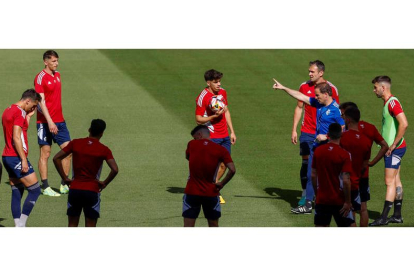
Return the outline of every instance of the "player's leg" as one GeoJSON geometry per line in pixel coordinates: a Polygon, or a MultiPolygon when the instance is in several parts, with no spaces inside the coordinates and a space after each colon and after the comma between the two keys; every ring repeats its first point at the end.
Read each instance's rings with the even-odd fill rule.
{"type": "MultiPolygon", "coordinates": [[[[58,128],[58,133],[55,135],[53,135],[53,140],[59,145],[60,149],[62,149],[68,145],[70,141],[71,140],[70,135],[65,122],[61,123],[56,124],[58,128]]],[[[69,175],[70,167],[71,163],[72,155],[68,155],[67,157],[62,160],[62,165],[64,172],[68,177],[69,175]]],[[[60,193],[62,194],[66,194],[69,192],[69,188],[62,180],[61,182],[60,189],[60,193]]]]}
{"type": "Polygon", "coordinates": [[[369,179],[370,178],[361,178],[360,181],[359,187],[361,199],[361,203],[360,220],[360,227],[367,227],[368,225],[369,218],[367,206],[367,201],[371,200],[370,199],[369,179]]]}
{"type": "MultiPolygon", "coordinates": [[[[231,154],[231,142],[230,137],[226,136],[228,137],[223,138],[211,139],[213,142],[222,146],[227,149],[230,154],[231,154]]],[[[221,163],[216,177],[216,182],[220,181],[220,180],[223,176],[226,170],[226,167],[224,163],[221,163]]],[[[225,200],[224,199],[220,194],[219,199],[220,197],[220,202],[221,204],[225,204],[225,200]]]]}
{"type": "Polygon", "coordinates": [[[95,192],[91,191],[79,191],[81,192],[84,199],[83,202],[83,209],[85,217],[85,227],[96,227],[97,222],[99,217],[100,217],[100,193],[95,192]]]}
{"type": "Polygon", "coordinates": [[[195,226],[195,222],[198,217],[201,210],[201,201],[200,196],[190,195],[184,194],[183,199],[182,215],[184,219],[184,227],[193,227],[195,226]]]}
{"type": "Polygon", "coordinates": [[[299,206],[304,206],[306,203],[306,188],[308,179],[307,175],[308,167],[308,162],[311,148],[314,140],[314,135],[309,134],[307,133],[301,132],[300,138],[299,139],[300,143],[299,148],[300,146],[300,154],[302,158],[302,162],[300,172],[300,178],[302,190],[302,193],[300,201],[298,203],[299,206]]]}
{"type": "Polygon", "coordinates": [[[21,213],[21,200],[24,193],[24,185],[16,178],[11,178],[9,179],[12,192],[11,205],[11,210],[15,225],[17,228],[20,219],[21,213]]]}
{"type": "MultiPolygon", "coordinates": [[[[361,200],[360,196],[359,189],[354,189],[356,190],[351,190],[351,200],[352,206],[353,212],[352,210],[353,216],[355,219],[356,217],[356,213],[360,213],[361,207],[361,200]]],[[[356,227],[356,220],[354,220],[354,221],[350,226],[352,227],[356,227]]]]}
{"type": "Polygon", "coordinates": [[[96,219],[85,217],[85,227],[96,227],[98,219],[96,217],[96,219]]]}
{"type": "MultiPolygon", "coordinates": [[[[28,194],[23,204],[22,211],[19,222],[19,227],[25,227],[28,218],[33,209],[34,206],[37,201],[37,200],[41,193],[41,189],[37,179],[36,175],[32,169],[31,173],[21,178],[20,179],[21,183],[25,186],[28,192],[28,194]]],[[[29,163],[29,167],[31,167],[30,162],[29,163]]]]}
{"type": "Polygon", "coordinates": [[[201,197],[202,201],[201,202],[203,210],[204,215],[208,222],[208,226],[211,227],[218,227],[218,221],[221,216],[221,209],[220,200],[218,196],[214,197],[209,197],[205,196],[207,197],[201,197]]]}
{"type": "Polygon", "coordinates": [[[338,227],[351,227],[355,222],[355,217],[353,214],[353,212],[349,212],[347,216],[342,216],[344,215],[340,213],[342,206],[336,206],[334,209],[334,215],[333,213],[334,219],[338,227]]]}
{"type": "Polygon", "coordinates": [[[38,166],[41,182],[41,187],[43,190],[43,195],[52,196],[61,196],[57,193],[48,185],[48,160],[50,156],[51,151],[52,139],[52,135],[49,130],[47,123],[37,123],[38,142],[40,151],[39,157],[38,166]]]}
{"type": "Polygon", "coordinates": [[[291,212],[297,214],[311,214],[312,212],[312,203],[314,196],[314,191],[311,178],[311,171],[313,154],[313,150],[311,150],[308,161],[307,174],[306,196],[306,202],[304,206],[300,206],[291,209],[291,212]]]}
{"type": "Polygon", "coordinates": [[[78,190],[70,189],[69,192],[68,196],[67,209],[68,223],[68,227],[78,227],[81,213],[82,212],[83,204],[83,200],[82,195],[80,190],[78,190]]]}
{"type": "Polygon", "coordinates": [[[394,206],[394,213],[388,220],[389,223],[403,223],[403,219],[401,213],[402,204],[403,198],[403,189],[400,177],[400,174],[401,166],[400,166],[397,173],[395,181],[396,185],[394,206]]]}
{"type": "Polygon", "coordinates": [[[329,206],[325,205],[317,204],[315,206],[315,210],[314,223],[315,227],[329,227],[332,217],[332,213],[329,209],[329,206]]]}

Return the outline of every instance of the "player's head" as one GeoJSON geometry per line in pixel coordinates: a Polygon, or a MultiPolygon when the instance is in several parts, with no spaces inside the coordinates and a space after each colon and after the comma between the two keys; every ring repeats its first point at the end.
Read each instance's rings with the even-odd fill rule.
{"type": "Polygon", "coordinates": [[[342,128],[340,124],[336,123],[332,123],[329,127],[328,132],[328,136],[330,140],[339,140],[341,138],[342,132],[342,128]]]}
{"type": "Polygon", "coordinates": [[[324,82],[322,83],[320,83],[315,86],[315,95],[316,101],[317,99],[319,103],[325,105],[329,103],[332,99],[332,91],[331,87],[328,83],[324,82]]]}
{"type": "Polygon", "coordinates": [[[390,91],[391,85],[391,81],[390,77],[386,76],[376,76],[372,81],[373,85],[374,83],[374,88],[373,90],[377,97],[379,98],[383,98],[385,93],[388,94],[390,91]]]}
{"type": "Polygon", "coordinates": [[[35,110],[38,104],[41,100],[41,96],[33,89],[27,89],[22,95],[20,101],[21,104],[18,106],[20,106],[28,113],[29,113],[35,110]]]}
{"type": "Polygon", "coordinates": [[[43,60],[46,68],[52,71],[54,71],[57,69],[58,65],[58,61],[59,57],[56,51],[52,50],[47,50],[43,55],[43,60]]]}
{"type": "Polygon", "coordinates": [[[206,71],[204,75],[205,81],[207,82],[207,86],[210,88],[213,93],[216,93],[220,90],[221,86],[221,80],[223,76],[223,73],[220,72],[213,69],[206,71]]]}
{"type": "Polygon", "coordinates": [[[103,137],[102,136],[106,128],[106,122],[101,119],[94,119],[93,121],[92,119],[91,125],[89,129],[90,136],[97,138],[103,137]]]}
{"type": "Polygon", "coordinates": [[[309,76],[311,81],[315,83],[317,83],[321,80],[323,80],[324,70],[325,72],[325,66],[323,62],[319,60],[314,60],[316,61],[310,61],[309,64],[309,76]]]}
{"type": "Polygon", "coordinates": [[[203,139],[210,139],[210,132],[207,126],[203,125],[199,125],[195,127],[191,132],[192,137],[196,140],[203,139]]]}
{"type": "Polygon", "coordinates": [[[351,108],[349,107],[353,107],[358,108],[357,104],[353,102],[343,102],[345,103],[341,103],[339,106],[339,110],[340,109],[342,113],[344,113],[346,109],[351,108]]]}
{"type": "Polygon", "coordinates": [[[354,124],[359,122],[360,120],[360,110],[356,107],[350,107],[346,109],[344,113],[344,120],[347,127],[350,124],[354,124]]]}

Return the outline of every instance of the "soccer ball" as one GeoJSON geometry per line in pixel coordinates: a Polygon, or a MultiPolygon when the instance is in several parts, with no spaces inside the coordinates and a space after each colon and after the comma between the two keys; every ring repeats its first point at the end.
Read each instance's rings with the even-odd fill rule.
{"type": "Polygon", "coordinates": [[[215,113],[221,111],[226,106],[223,101],[223,96],[221,95],[216,95],[218,96],[213,96],[211,99],[209,106],[212,112],[213,111],[215,113]]]}

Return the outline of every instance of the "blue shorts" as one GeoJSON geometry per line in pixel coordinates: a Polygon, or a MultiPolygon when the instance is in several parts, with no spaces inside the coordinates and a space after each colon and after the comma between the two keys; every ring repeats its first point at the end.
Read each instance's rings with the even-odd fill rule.
{"type": "Polygon", "coordinates": [[[215,196],[211,197],[205,196],[190,195],[184,194],[183,199],[183,207],[182,216],[185,218],[189,218],[194,219],[198,218],[202,206],[205,218],[209,220],[218,220],[221,216],[221,208],[219,196],[215,196]]]}
{"type": "Polygon", "coordinates": [[[231,155],[231,141],[228,135],[227,137],[223,138],[215,138],[210,140],[213,141],[213,142],[226,148],[231,155]]]}
{"type": "Polygon", "coordinates": [[[67,207],[68,207],[67,211],[67,215],[69,216],[80,217],[83,208],[85,217],[92,219],[98,219],[100,216],[100,193],[92,192],[94,191],[82,190],[70,189],[69,191],[67,207]]]}
{"type": "Polygon", "coordinates": [[[57,129],[58,127],[58,132],[56,135],[50,132],[49,128],[47,123],[37,123],[38,143],[40,145],[47,145],[51,146],[52,145],[52,141],[60,146],[61,145],[66,142],[72,141],[71,140],[70,135],[65,122],[61,122],[63,123],[56,123],[57,129]]]}
{"type": "Polygon", "coordinates": [[[9,176],[9,178],[15,178],[20,179],[35,172],[34,171],[34,170],[28,159],[27,160],[29,168],[28,172],[26,173],[22,173],[21,170],[21,161],[20,157],[7,156],[3,156],[2,158],[3,164],[7,171],[9,176]]]}
{"type": "Polygon", "coordinates": [[[310,155],[310,151],[314,142],[315,138],[315,134],[311,134],[303,132],[302,131],[299,139],[300,143],[300,156],[305,156],[310,155]]]}
{"type": "Polygon", "coordinates": [[[403,157],[406,151],[406,147],[399,149],[395,149],[394,152],[393,150],[390,156],[384,156],[385,169],[386,168],[399,169],[399,168],[401,164],[402,157],[403,157]]]}

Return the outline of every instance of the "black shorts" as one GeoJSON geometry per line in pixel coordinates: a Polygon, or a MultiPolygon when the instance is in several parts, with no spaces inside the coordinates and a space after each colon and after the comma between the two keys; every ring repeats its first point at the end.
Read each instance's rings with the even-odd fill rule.
{"type": "Polygon", "coordinates": [[[334,205],[329,205],[317,204],[315,207],[315,211],[314,224],[323,226],[326,225],[330,225],[331,220],[333,216],[336,223],[338,227],[349,227],[353,222],[354,224],[354,218],[352,212],[349,212],[348,216],[344,218],[340,212],[339,212],[342,208],[342,206],[334,205]]]}
{"type": "Polygon", "coordinates": [[[183,207],[182,216],[185,218],[189,218],[194,219],[198,218],[202,206],[205,218],[209,220],[218,220],[221,216],[221,207],[220,203],[219,196],[212,197],[204,196],[190,195],[184,194],[183,199],[183,207]]]}
{"type": "Polygon", "coordinates": [[[98,219],[100,216],[100,193],[95,192],[91,191],[83,190],[69,189],[68,201],[67,206],[68,206],[67,213],[68,216],[73,216],[77,217],[81,215],[82,209],[83,209],[85,217],[92,219],[98,219]]]}
{"type": "Polygon", "coordinates": [[[361,209],[361,199],[360,195],[359,190],[351,190],[351,200],[353,211],[360,211],[361,209]]]}
{"type": "Polygon", "coordinates": [[[369,182],[369,178],[362,178],[360,179],[359,188],[361,200],[361,202],[366,202],[370,200],[370,191],[369,182]]]}

